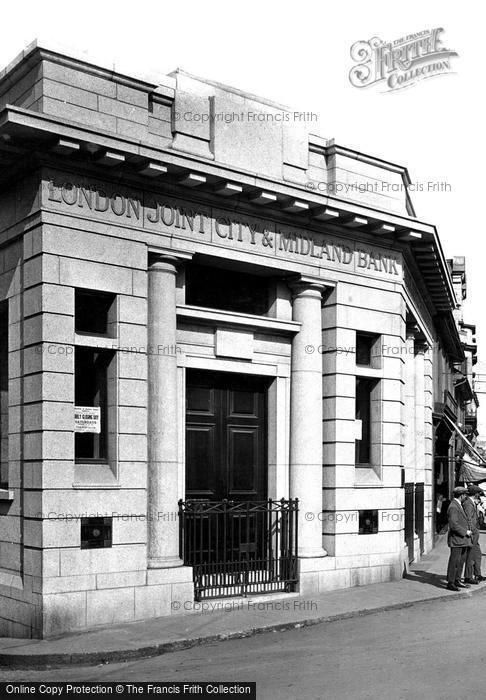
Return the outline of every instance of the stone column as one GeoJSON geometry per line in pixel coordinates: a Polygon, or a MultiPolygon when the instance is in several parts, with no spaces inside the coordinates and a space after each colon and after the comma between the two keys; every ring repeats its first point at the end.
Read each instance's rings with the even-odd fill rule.
{"type": "Polygon", "coordinates": [[[415,424],[414,428],[415,436],[415,462],[416,476],[415,481],[419,482],[424,481],[425,459],[425,361],[425,356],[428,346],[424,341],[417,340],[415,343],[415,354],[414,358],[415,366],[415,424]]]}
{"type": "Polygon", "coordinates": [[[293,293],[293,320],[301,323],[301,329],[292,342],[290,429],[290,497],[299,499],[299,557],[321,557],[327,554],[322,545],[322,474],[323,470],[322,459],[322,356],[319,350],[322,343],[322,331],[321,308],[323,284],[316,280],[302,278],[291,285],[293,293]]]}
{"type": "Polygon", "coordinates": [[[425,387],[425,355],[429,345],[422,339],[416,339],[415,344],[415,452],[415,483],[424,483],[424,553],[426,550],[426,539],[431,527],[432,517],[432,502],[430,478],[430,473],[427,473],[425,436],[426,430],[425,387]]]}
{"type": "Polygon", "coordinates": [[[176,313],[176,258],[163,255],[154,255],[149,258],[148,281],[148,480],[148,568],[160,568],[182,566],[182,561],[179,556],[179,528],[177,515],[178,501],[178,417],[177,394],[176,313]]]}
{"type": "MultiPolygon", "coordinates": [[[[414,391],[415,377],[415,370],[414,349],[415,335],[418,331],[417,325],[412,321],[407,321],[406,327],[405,348],[405,353],[403,373],[404,383],[404,416],[403,420],[404,426],[403,464],[406,483],[415,483],[415,395],[414,391]]],[[[405,529],[406,512],[405,509],[405,490],[403,490],[404,520],[402,525],[403,529],[405,564],[408,572],[408,547],[405,538],[406,534],[405,529]]],[[[417,556],[418,551],[416,542],[417,538],[414,531],[414,555],[417,556]]]]}
{"type": "Polygon", "coordinates": [[[407,324],[405,346],[404,371],[404,408],[405,416],[404,423],[405,427],[404,444],[404,454],[403,465],[405,469],[405,482],[415,482],[415,437],[414,433],[415,429],[415,365],[414,350],[415,336],[417,329],[416,324],[407,324]]]}
{"type": "Polygon", "coordinates": [[[434,403],[433,398],[433,351],[430,346],[425,353],[424,358],[424,419],[425,423],[424,430],[425,477],[427,493],[425,507],[427,510],[427,500],[430,500],[430,507],[427,511],[427,521],[426,540],[425,545],[427,554],[433,547],[433,540],[435,529],[436,510],[434,478],[434,457],[433,459],[434,448],[433,443],[434,439],[433,416],[434,403]]]}

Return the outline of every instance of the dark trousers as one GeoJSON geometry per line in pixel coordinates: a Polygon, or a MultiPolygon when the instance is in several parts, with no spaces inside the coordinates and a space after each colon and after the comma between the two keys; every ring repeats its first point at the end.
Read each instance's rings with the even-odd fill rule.
{"type": "Polygon", "coordinates": [[[447,582],[452,584],[460,579],[462,575],[462,571],[467,557],[468,551],[471,547],[462,546],[464,547],[450,547],[450,555],[447,570],[447,582]]]}
{"type": "Polygon", "coordinates": [[[465,578],[481,577],[481,564],[482,554],[479,542],[479,533],[473,539],[473,545],[468,548],[465,565],[465,578]]]}

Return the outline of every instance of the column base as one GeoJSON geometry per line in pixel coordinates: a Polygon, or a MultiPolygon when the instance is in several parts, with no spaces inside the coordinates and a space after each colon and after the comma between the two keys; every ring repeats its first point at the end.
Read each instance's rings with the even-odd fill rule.
{"type": "Polygon", "coordinates": [[[166,558],[161,557],[157,558],[149,558],[146,568],[153,569],[174,568],[183,566],[183,561],[178,557],[166,558]]]}
{"type": "Polygon", "coordinates": [[[318,595],[320,591],[322,578],[324,574],[330,574],[332,578],[335,574],[335,557],[319,555],[315,557],[303,557],[299,556],[299,592],[301,596],[318,595]]]}

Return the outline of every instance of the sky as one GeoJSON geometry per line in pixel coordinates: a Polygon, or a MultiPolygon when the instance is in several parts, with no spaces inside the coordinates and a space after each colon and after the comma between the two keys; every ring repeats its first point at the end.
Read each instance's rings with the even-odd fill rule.
{"type": "Polygon", "coordinates": [[[424,191],[411,195],[419,219],[437,226],[446,257],[466,255],[468,295],[464,310],[466,321],[477,323],[480,362],[476,371],[486,373],[486,320],[484,310],[486,289],[484,227],[479,205],[484,199],[483,166],[486,161],[482,91],[484,30],[479,3],[469,4],[467,13],[459,2],[411,0],[404,4],[377,1],[329,3],[310,0],[283,2],[247,0],[241,4],[212,0],[169,3],[146,0],[69,3],[53,0],[46,4],[26,0],[2,7],[0,67],[5,66],[36,37],[53,39],[86,54],[87,59],[141,74],[168,73],[178,67],[195,74],[226,83],[302,111],[313,111],[319,116],[311,131],[354,149],[407,166],[413,183],[424,183],[424,191]],[[459,54],[452,61],[453,73],[420,82],[400,92],[386,92],[376,86],[358,89],[347,78],[353,64],[349,49],[355,42],[375,37],[390,41],[437,26],[443,28],[443,44],[459,54]],[[428,191],[427,182],[446,183],[439,191],[428,191]]]}

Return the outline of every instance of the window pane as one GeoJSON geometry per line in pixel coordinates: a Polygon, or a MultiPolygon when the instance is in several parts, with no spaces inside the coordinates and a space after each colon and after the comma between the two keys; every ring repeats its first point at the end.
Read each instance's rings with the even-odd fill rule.
{"type": "Polygon", "coordinates": [[[115,299],[115,295],[101,292],[94,292],[86,290],[75,289],[75,331],[80,333],[107,334],[109,330],[109,318],[111,309],[115,299]]]}
{"type": "Polygon", "coordinates": [[[100,407],[101,421],[101,433],[75,433],[75,458],[79,460],[86,459],[108,459],[108,432],[107,370],[113,354],[109,352],[77,347],[75,351],[75,406],[100,407]]]}
{"type": "Polygon", "coordinates": [[[359,510],[359,534],[374,534],[378,533],[378,510],[359,510]]]}
{"type": "Polygon", "coordinates": [[[363,366],[371,366],[372,348],[375,341],[375,337],[366,334],[356,333],[356,364],[363,366]]]}
{"type": "Polygon", "coordinates": [[[269,298],[268,289],[268,280],[263,277],[234,271],[199,265],[187,265],[186,272],[186,303],[190,305],[260,315],[265,315],[268,311],[269,298]]]}
{"type": "Polygon", "coordinates": [[[8,301],[0,303],[0,488],[7,488],[8,484],[8,301]]]}
{"type": "Polygon", "coordinates": [[[356,419],[362,421],[362,429],[361,440],[356,440],[355,457],[356,464],[370,464],[371,434],[371,392],[373,384],[372,380],[361,378],[356,378],[356,419]]]}

